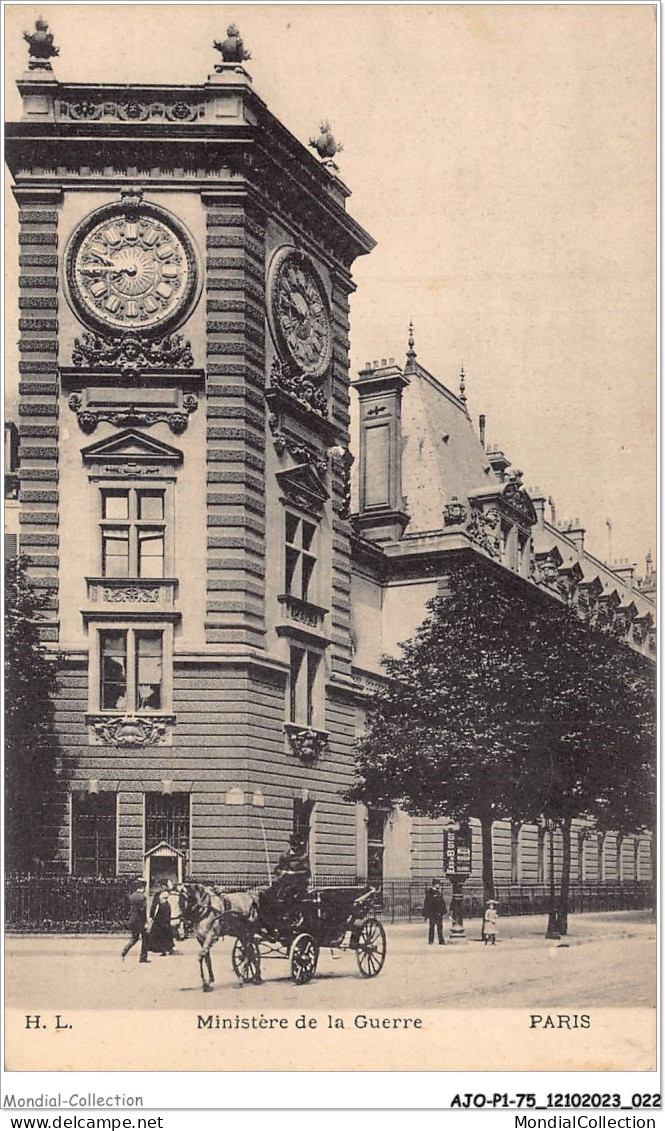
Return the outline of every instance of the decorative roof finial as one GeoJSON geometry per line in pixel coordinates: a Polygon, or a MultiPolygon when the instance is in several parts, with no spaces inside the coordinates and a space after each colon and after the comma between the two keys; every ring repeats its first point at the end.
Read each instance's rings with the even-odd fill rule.
{"type": "Polygon", "coordinates": [[[223,63],[232,64],[239,64],[251,58],[251,53],[245,49],[239,30],[235,24],[231,24],[227,29],[227,37],[223,42],[215,41],[213,47],[221,53],[223,63]]]}
{"type": "Polygon", "coordinates": [[[54,46],[53,34],[48,31],[48,24],[40,16],[35,22],[35,32],[24,32],[23,37],[28,44],[29,56],[29,69],[52,70],[50,59],[59,55],[59,48],[54,46]]]}
{"type": "Polygon", "coordinates": [[[409,327],[408,346],[406,354],[407,359],[404,371],[406,373],[415,373],[416,369],[415,362],[417,355],[414,346],[414,331],[413,322],[409,321],[409,327]]]}
{"type": "Polygon", "coordinates": [[[320,124],[319,128],[320,132],[318,137],[309,139],[309,145],[315,149],[322,160],[329,160],[335,157],[336,153],[342,152],[344,147],[342,143],[337,142],[332,132],[330,124],[328,120],[324,120],[320,124]]]}
{"type": "Polygon", "coordinates": [[[466,377],[464,367],[462,362],[460,370],[459,399],[465,406],[467,399],[465,390],[466,388],[466,377]]]}

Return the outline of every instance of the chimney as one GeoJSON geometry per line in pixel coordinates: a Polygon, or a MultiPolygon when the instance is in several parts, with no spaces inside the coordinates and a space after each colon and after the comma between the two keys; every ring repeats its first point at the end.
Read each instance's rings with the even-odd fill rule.
{"type": "Polygon", "coordinates": [[[546,497],[541,493],[539,488],[535,488],[534,493],[528,492],[537,515],[538,522],[538,526],[542,528],[545,521],[545,509],[547,501],[546,497]]]}
{"type": "Polygon", "coordinates": [[[485,439],[486,417],[484,413],[479,416],[479,435],[481,444],[484,450],[485,446],[485,439]]]}
{"type": "Polygon", "coordinates": [[[566,535],[574,544],[581,555],[584,551],[585,529],[579,526],[579,518],[575,518],[569,529],[565,531],[566,535]]]}
{"type": "Polygon", "coordinates": [[[620,564],[618,561],[612,570],[624,583],[630,590],[633,590],[634,584],[634,578],[636,566],[634,563],[630,563],[625,559],[621,559],[620,564]]]}

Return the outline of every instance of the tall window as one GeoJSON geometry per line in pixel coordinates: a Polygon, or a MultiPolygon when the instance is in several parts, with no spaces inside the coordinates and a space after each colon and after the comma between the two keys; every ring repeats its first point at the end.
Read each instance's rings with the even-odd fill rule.
{"type": "Polygon", "coordinates": [[[172,847],[184,853],[189,853],[190,843],[190,794],[178,792],[169,795],[152,792],[145,794],[145,848],[147,852],[165,840],[172,847]]]}
{"type": "Polygon", "coordinates": [[[289,706],[289,722],[303,724],[311,727],[316,725],[317,705],[316,699],[317,677],[321,658],[320,654],[297,646],[292,645],[290,649],[289,706]]]}
{"type": "Polygon", "coordinates": [[[100,650],[100,699],[99,706],[101,710],[120,710],[130,712],[163,709],[163,632],[128,629],[123,630],[101,630],[99,634],[100,650]]]}
{"type": "Polygon", "coordinates": [[[292,830],[294,835],[302,838],[305,843],[308,854],[311,847],[310,843],[312,819],[312,815],[315,802],[307,800],[294,799],[293,806],[293,819],[292,830]]]}
{"type": "Polygon", "coordinates": [[[511,854],[510,861],[511,883],[518,883],[520,878],[520,861],[519,857],[520,839],[520,831],[521,825],[517,822],[513,821],[511,824],[511,854]]]}
{"type": "Polygon", "coordinates": [[[367,820],[367,874],[370,882],[383,883],[384,859],[385,844],[384,840],[387,817],[385,810],[377,809],[369,809],[367,820]]]}
{"type": "Polygon", "coordinates": [[[546,878],[546,859],[547,855],[546,846],[546,831],[542,826],[538,826],[537,831],[537,874],[539,883],[545,882],[546,878]]]}
{"type": "Polygon", "coordinates": [[[313,548],[316,529],[315,525],[287,511],[285,517],[285,593],[305,601],[311,600],[311,591],[313,587],[313,576],[316,564],[316,558],[313,552],[313,548]]]}
{"type": "Polygon", "coordinates": [[[72,870],[74,875],[89,876],[113,876],[116,872],[116,794],[112,792],[102,792],[98,794],[72,794],[72,870]]]}
{"type": "Polygon", "coordinates": [[[299,721],[298,717],[299,713],[298,692],[302,665],[305,653],[303,649],[293,646],[290,648],[290,672],[289,695],[289,721],[293,723],[299,721]]]}
{"type": "Polygon", "coordinates": [[[113,488],[101,490],[101,575],[110,578],[136,577],[141,578],[162,578],[165,572],[165,494],[164,490],[136,488],[120,489],[113,488]]]}
{"type": "Polygon", "coordinates": [[[529,577],[530,557],[530,540],[529,536],[521,531],[518,531],[518,566],[521,576],[529,577]]]}

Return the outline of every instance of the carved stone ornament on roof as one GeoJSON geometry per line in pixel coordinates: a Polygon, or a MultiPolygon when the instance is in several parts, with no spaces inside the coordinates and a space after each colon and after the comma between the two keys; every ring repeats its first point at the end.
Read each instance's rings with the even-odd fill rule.
{"type": "Polygon", "coordinates": [[[531,500],[523,485],[523,472],[515,468],[506,474],[501,497],[506,501],[526,519],[531,526],[538,520],[531,500]]]}
{"type": "Polygon", "coordinates": [[[36,69],[51,70],[50,59],[59,56],[59,49],[54,44],[53,34],[48,29],[49,24],[40,17],[35,22],[35,30],[31,32],[23,32],[23,38],[28,43],[29,63],[29,69],[36,69]]]}
{"type": "Polygon", "coordinates": [[[73,393],[68,400],[69,408],[76,413],[79,426],[87,435],[93,433],[100,421],[108,422],[117,427],[148,427],[164,421],[175,435],[180,435],[186,430],[190,414],[198,408],[198,399],[192,394],[185,394],[182,399],[182,409],[151,409],[137,408],[131,405],[121,409],[99,408],[84,408],[81,394],[73,393]]]}
{"type": "Polygon", "coordinates": [[[494,507],[484,511],[473,509],[466,528],[469,537],[492,557],[500,557],[500,544],[498,536],[494,532],[498,527],[500,519],[499,513],[494,507]]]}
{"type": "Polygon", "coordinates": [[[194,366],[190,343],[182,335],[174,334],[155,341],[132,333],[115,338],[104,338],[93,332],[84,331],[81,338],[75,339],[72,355],[73,367],[85,369],[113,369],[130,374],[143,370],[188,369],[194,366]]]}
{"type": "Polygon", "coordinates": [[[443,521],[445,527],[462,525],[466,522],[468,513],[467,507],[454,495],[452,501],[444,506],[443,511],[443,521]]]}
{"type": "Polygon", "coordinates": [[[270,385],[292,397],[308,410],[324,418],[328,417],[328,407],[325,393],[303,374],[287,363],[275,358],[272,363],[270,375],[270,385]]]}
{"type": "Polygon", "coordinates": [[[169,734],[169,727],[173,720],[171,716],[130,716],[120,717],[88,716],[88,720],[99,745],[141,747],[166,744],[169,734]]]}
{"type": "Polygon", "coordinates": [[[230,24],[227,29],[227,38],[223,41],[214,41],[213,45],[214,49],[220,52],[223,63],[230,64],[235,63],[239,64],[252,58],[250,52],[246,50],[238,28],[235,24],[230,24]]]}
{"type": "Polygon", "coordinates": [[[285,730],[292,753],[305,764],[310,765],[326,753],[328,740],[327,732],[318,731],[310,727],[299,726],[291,724],[285,724],[285,730]]]}

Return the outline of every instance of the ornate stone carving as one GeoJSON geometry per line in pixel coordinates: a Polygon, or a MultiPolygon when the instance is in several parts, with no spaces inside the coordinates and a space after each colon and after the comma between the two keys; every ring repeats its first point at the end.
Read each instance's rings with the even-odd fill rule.
{"type": "Polygon", "coordinates": [[[505,475],[505,484],[502,490],[502,498],[506,501],[526,519],[531,526],[538,520],[531,500],[522,483],[523,472],[515,468],[505,475]]]}
{"type": "Polygon", "coordinates": [[[307,254],[293,246],[285,246],[274,252],[267,274],[268,316],[271,333],[282,359],[286,361],[308,380],[320,383],[330,364],[333,347],[333,335],[329,301],[325,287],[313,262],[307,254]]]}
{"type": "Polygon", "coordinates": [[[293,397],[308,410],[324,418],[328,417],[328,407],[326,397],[323,391],[315,386],[304,374],[295,369],[295,367],[283,362],[276,358],[273,362],[270,375],[270,386],[293,397]]]}
{"type": "Polygon", "coordinates": [[[198,406],[197,398],[190,394],[183,396],[182,406],[185,411],[165,409],[150,410],[129,406],[120,409],[98,408],[84,408],[81,395],[73,392],[67,401],[70,409],[76,413],[79,426],[87,435],[95,431],[100,421],[106,421],[117,427],[132,427],[141,426],[148,427],[160,422],[167,422],[173,434],[180,435],[186,430],[189,416],[198,406]]]}
{"type": "Polygon", "coordinates": [[[499,557],[500,551],[500,544],[499,539],[493,532],[498,526],[500,518],[499,513],[494,507],[485,511],[473,510],[466,528],[470,538],[484,549],[491,557],[499,557]]]}
{"type": "Polygon", "coordinates": [[[73,120],[97,120],[110,117],[130,121],[163,120],[174,122],[189,123],[205,115],[205,104],[180,100],[173,103],[160,102],[144,103],[137,100],[130,100],[121,102],[111,101],[99,101],[91,98],[72,101],[61,100],[59,105],[60,113],[63,117],[69,117],[73,120]]]}
{"type": "Polygon", "coordinates": [[[137,335],[129,334],[116,338],[105,338],[95,333],[85,331],[80,339],[75,339],[72,355],[72,364],[78,368],[113,368],[130,374],[146,369],[152,370],[181,368],[188,369],[194,365],[190,342],[178,334],[170,335],[158,340],[153,340],[137,335]]]}
{"type": "Polygon", "coordinates": [[[306,464],[316,469],[320,474],[325,475],[328,469],[328,463],[326,455],[302,441],[280,430],[276,416],[272,413],[269,418],[269,426],[273,436],[273,442],[277,452],[280,456],[287,450],[296,462],[306,464]]]}
{"type": "Polygon", "coordinates": [[[146,465],[133,461],[128,461],[127,463],[121,464],[105,464],[103,470],[105,474],[124,478],[145,477],[158,476],[163,473],[163,469],[155,465],[146,465]]]}
{"type": "Polygon", "coordinates": [[[169,727],[172,722],[172,716],[128,716],[122,717],[88,716],[88,720],[99,745],[143,747],[153,745],[163,745],[167,740],[169,727]]]}
{"type": "Polygon", "coordinates": [[[251,59],[251,53],[245,49],[239,30],[235,24],[230,24],[227,29],[227,38],[223,41],[214,41],[213,48],[220,52],[224,64],[239,64],[247,60],[251,59]]]}
{"type": "Polygon", "coordinates": [[[102,600],[111,603],[158,603],[160,595],[160,589],[134,585],[115,588],[106,586],[102,587],[102,600]]]}
{"type": "Polygon", "coordinates": [[[59,56],[59,49],[54,44],[54,38],[52,33],[48,31],[48,23],[40,17],[35,22],[35,30],[31,32],[24,32],[23,37],[28,44],[29,70],[51,70],[50,59],[59,56]]]}
{"type": "Polygon", "coordinates": [[[351,469],[355,458],[349,448],[343,448],[341,447],[333,449],[333,457],[342,477],[343,493],[342,501],[337,509],[338,517],[342,519],[348,519],[350,514],[351,506],[351,469]]]}
{"type": "Polygon", "coordinates": [[[444,506],[443,512],[444,527],[464,525],[467,519],[467,507],[454,495],[452,501],[444,506]]]}
{"type": "Polygon", "coordinates": [[[318,731],[310,727],[303,727],[291,724],[285,724],[285,729],[292,753],[304,763],[310,765],[327,751],[328,736],[326,732],[318,731]]]}

